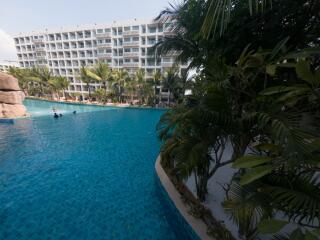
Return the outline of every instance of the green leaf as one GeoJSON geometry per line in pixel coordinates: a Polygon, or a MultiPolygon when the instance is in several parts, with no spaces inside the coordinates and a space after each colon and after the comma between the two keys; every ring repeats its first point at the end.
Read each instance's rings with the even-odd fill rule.
{"type": "Polygon", "coordinates": [[[293,231],[290,237],[290,240],[300,240],[304,239],[304,235],[301,230],[302,229],[298,228],[297,229],[293,231]]]}
{"type": "Polygon", "coordinates": [[[296,65],[296,72],[298,76],[298,77],[307,82],[311,84],[312,84],[313,80],[314,80],[314,76],[310,69],[310,63],[307,61],[299,61],[296,65]]]}
{"type": "Polygon", "coordinates": [[[263,156],[249,155],[247,156],[245,156],[238,159],[233,163],[233,167],[236,168],[250,168],[266,163],[271,161],[272,159],[273,158],[263,156]]]}
{"type": "Polygon", "coordinates": [[[306,234],[304,240],[317,240],[318,239],[317,236],[316,236],[309,231],[306,231],[306,234]]]}
{"type": "Polygon", "coordinates": [[[274,76],[276,72],[276,65],[267,65],[266,68],[267,75],[268,73],[270,76],[274,76]]]}
{"type": "Polygon", "coordinates": [[[252,168],[254,169],[250,170],[241,177],[240,183],[241,185],[245,185],[250,183],[268,174],[273,170],[273,166],[259,166],[261,167],[252,168]]]}
{"type": "Polygon", "coordinates": [[[320,237],[320,228],[313,230],[312,233],[313,234],[319,237],[320,237]]]}
{"type": "Polygon", "coordinates": [[[259,93],[261,95],[267,96],[270,95],[277,94],[290,91],[292,89],[285,86],[277,86],[275,87],[271,87],[267,88],[259,93]]]}
{"type": "Polygon", "coordinates": [[[284,226],[288,224],[288,223],[289,222],[275,219],[270,219],[268,220],[263,220],[259,223],[258,227],[258,231],[262,234],[270,234],[275,233],[281,230],[284,226]]]}
{"type": "Polygon", "coordinates": [[[267,151],[273,153],[279,153],[281,149],[281,147],[277,145],[269,143],[264,143],[257,145],[255,148],[258,150],[263,151],[267,151]]]}

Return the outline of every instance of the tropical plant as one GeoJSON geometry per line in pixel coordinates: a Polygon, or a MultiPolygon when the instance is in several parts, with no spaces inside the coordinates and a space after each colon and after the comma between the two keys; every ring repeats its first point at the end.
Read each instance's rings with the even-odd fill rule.
{"type": "Polygon", "coordinates": [[[9,69],[9,74],[10,74],[19,80],[18,81],[18,82],[21,89],[23,90],[26,95],[30,94],[29,89],[30,91],[31,86],[34,85],[35,82],[38,82],[38,78],[32,76],[30,69],[24,69],[10,66],[9,69]]]}
{"type": "Polygon", "coordinates": [[[81,66],[80,71],[80,78],[83,83],[85,83],[88,90],[89,100],[91,100],[91,88],[90,84],[96,82],[97,77],[92,71],[92,70],[87,67],[83,66],[81,66]]]}
{"type": "Polygon", "coordinates": [[[181,77],[180,77],[179,73],[176,69],[172,68],[167,71],[164,74],[162,81],[162,86],[163,88],[168,90],[169,92],[168,100],[168,104],[170,107],[172,97],[175,102],[179,100],[179,98],[183,95],[184,91],[184,82],[185,80],[181,77]]]}
{"type": "Polygon", "coordinates": [[[152,83],[154,88],[154,92],[155,102],[158,103],[160,101],[157,95],[157,87],[161,86],[162,79],[162,75],[160,70],[155,70],[152,77],[152,83]]]}
{"type": "Polygon", "coordinates": [[[127,85],[130,81],[131,79],[127,71],[123,69],[118,69],[113,72],[113,77],[114,81],[113,82],[113,86],[114,90],[119,102],[122,102],[123,100],[123,96],[124,90],[127,85]]]}
{"type": "Polygon", "coordinates": [[[53,79],[53,75],[50,69],[46,67],[43,67],[39,68],[33,67],[31,70],[31,75],[34,79],[34,80],[39,86],[40,90],[40,94],[42,95],[50,92],[49,85],[49,81],[53,79]]]}
{"type": "Polygon", "coordinates": [[[70,83],[69,82],[67,78],[62,76],[56,76],[49,80],[48,83],[53,90],[54,91],[58,93],[58,97],[60,98],[59,92],[62,91],[63,93],[63,97],[65,97],[66,96],[65,91],[68,87],[70,83]]]}
{"type": "Polygon", "coordinates": [[[93,94],[94,98],[98,99],[96,100],[103,103],[105,103],[107,100],[107,95],[105,89],[100,88],[96,90],[93,94]]]}
{"type": "Polygon", "coordinates": [[[108,64],[106,64],[102,62],[98,62],[98,63],[94,68],[92,71],[92,73],[96,75],[96,76],[93,75],[96,81],[101,82],[103,86],[103,89],[105,89],[105,93],[107,94],[107,90],[110,86],[112,81],[112,71],[109,67],[108,64]],[[106,86],[108,85],[108,87],[106,86]]]}
{"type": "MultiPolygon", "coordinates": [[[[320,134],[319,117],[319,85],[320,79],[318,26],[312,23],[319,22],[318,1],[273,1],[273,6],[268,5],[268,10],[260,8],[248,15],[251,2],[241,1],[195,1],[189,0],[174,9],[164,11],[161,16],[165,18],[164,22],[171,22],[174,35],[166,38],[156,46],[161,53],[177,50],[180,59],[188,60],[197,71],[194,78],[186,83],[192,94],[184,97],[178,106],[164,114],[158,126],[159,137],[164,141],[161,150],[162,163],[170,168],[173,174],[181,180],[194,176],[198,198],[205,201],[208,180],[223,166],[231,164],[240,170],[234,175],[226,194],[225,208],[239,228],[239,233],[242,239],[269,239],[264,234],[275,234],[272,239],[317,239],[319,225],[320,187],[318,179],[320,170],[319,165],[320,134]],[[208,21],[208,8],[215,9],[215,16],[209,14],[211,19],[210,32],[204,37],[204,22],[208,21]],[[297,228],[282,235],[279,231],[289,223],[297,228]],[[304,36],[297,39],[296,32],[304,36]],[[221,8],[223,13],[219,13],[217,8],[221,8]],[[225,24],[220,30],[220,24],[225,24]]],[[[258,1],[256,6],[266,6],[264,1],[258,1]]]]}

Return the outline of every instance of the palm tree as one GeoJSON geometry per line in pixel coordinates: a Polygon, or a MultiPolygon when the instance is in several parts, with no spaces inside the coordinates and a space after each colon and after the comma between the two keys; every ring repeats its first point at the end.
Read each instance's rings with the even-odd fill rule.
{"type": "Polygon", "coordinates": [[[96,75],[92,73],[92,71],[88,68],[84,66],[81,66],[80,71],[80,78],[82,82],[86,84],[87,88],[88,88],[89,100],[91,100],[91,89],[90,84],[95,82],[96,80],[96,75]]]}
{"type": "MultiPolygon", "coordinates": [[[[156,96],[157,88],[157,87],[161,85],[162,77],[161,71],[159,70],[155,70],[153,74],[153,78],[152,81],[153,79],[154,92],[154,96],[156,96]]],[[[157,102],[157,99],[156,100],[157,102]]],[[[159,102],[159,99],[158,100],[159,102]]]]}
{"type": "MultiPolygon", "coordinates": [[[[206,3],[208,4],[206,16],[201,30],[204,35],[209,38],[210,34],[216,35],[217,30],[219,32],[219,36],[222,36],[225,31],[227,30],[228,24],[230,21],[230,16],[234,8],[236,8],[238,3],[236,1],[228,0],[210,0],[206,3]]],[[[273,0],[249,0],[245,3],[248,10],[248,14],[252,15],[255,13],[263,12],[268,6],[272,8],[273,0]]],[[[242,5],[244,1],[241,3],[242,5]]]]}
{"type": "Polygon", "coordinates": [[[57,82],[57,84],[59,89],[57,90],[62,91],[64,99],[66,95],[65,92],[66,88],[67,89],[70,84],[67,78],[63,76],[58,76],[53,79],[57,82]]]}
{"type": "Polygon", "coordinates": [[[38,78],[32,76],[30,69],[23,69],[15,67],[10,66],[9,69],[9,73],[13,76],[18,79],[19,85],[20,87],[24,92],[27,96],[29,93],[29,86],[35,82],[38,82],[38,78]]]}
{"type": "Polygon", "coordinates": [[[162,82],[162,87],[166,89],[168,89],[169,93],[168,102],[169,107],[170,105],[172,96],[174,97],[174,101],[178,100],[179,94],[182,88],[183,88],[182,83],[183,85],[182,80],[179,75],[179,74],[176,69],[171,68],[166,72],[165,73],[162,82]]]}
{"type": "MultiPolygon", "coordinates": [[[[194,176],[198,198],[202,201],[206,198],[208,180],[212,178],[221,167],[231,164],[240,170],[234,175],[226,194],[225,208],[239,228],[239,233],[243,239],[269,239],[264,234],[278,232],[288,223],[294,224],[298,228],[287,236],[275,235],[273,239],[317,239],[319,234],[320,186],[317,178],[320,172],[318,164],[320,144],[319,107],[319,49],[310,46],[318,46],[318,40],[305,41],[291,40],[289,45],[287,37],[277,43],[265,29],[274,25],[272,19],[280,14],[286,29],[289,22],[300,23],[300,14],[288,14],[287,9],[292,6],[290,1],[276,1],[283,9],[275,15],[273,9],[267,11],[265,15],[255,16],[250,19],[243,15],[249,4],[245,1],[229,1],[233,6],[227,5],[228,1],[202,1],[191,0],[183,2],[182,6],[164,12],[169,13],[168,22],[173,20],[172,28],[176,35],[165,39],[156,46],[160,52],[178,51],[180,59],[187,59],[198,72],[188,84],[192,94],[188,96],[183,96],[183,100],[175,107],[164,114],[158,125],[159,136],[163,141],[161,152],[162,165],[169,169],[179,181],[194,176]],[[210,4],[223,9],[221,15],[218,11],[209,18],[228,20],[227,11],[237,11],[238,15],[231,15],[233,30],[245,23],[255,29],[253,37],[248,37],[249,33],[238,42],[241,31],[231,31],[227,28],[220,30],[223,35],[229,36],[232,46],[224,45],[225,38],[217,38],[219,26],[214,25],[209,37],[200,33],[210,4]],[[239,48],[244,50],[230,58],[224,48],[237,52],[239,48]],[[249,41],[260,40],[259,44],[253,42],[249,47],[249,41]],[[287,46],[292,44],[293,51],[289,52],[287,46]],[[279,215],[284,215],[286,219],[279,219],[279,215]],[[259,46],[268,46],[263,51],[259,46]],[[224,158],[226,151],[230,157],[224,158]]],[[[298,7],[307,8],[312,12],[314,1],[303,1],[308,3],[294,6],[290,13],[297,12],[298,7]]],[[[304,23],[292,26],[294,30],[285,30],[290,33],[308,31],[304,23]]],[[[313,22],[317,17],[312,13],[304,21],[313,22]]],[[[311,27],[312,40],[315,25],[306,24],[311,27]]],[[[259,7],[266,1],[259,1],[259,7]]]]}
{"type": "Polygon", "coordinates": [[[97,82],[102,82],[104,88],[107,95],[107,83],[109,83],[109,87],[112,80],[112,72],[110,68],[107,66],[109,65],[102,62],[98,62],[98,63],[94,68],[92,72],[93,73],[97,76],[95,78],[97,82]]]}
{"type": "Polygon", "coordinates": [[[49,81],[52,80],[53,76],[53,75],[50,69],[46,67],[37,68],[35,67],[31,69],[31,75],[38,84],[40,88],[40,94],[42,95],[46,92],[47,92],[49,85],[49,81]]]}
{"type": "Polygon", "coordinates": [[[130,77],[127,71],[122,69],[119,69],[113,72],[114,86],[117,89],[118,101],[121,102],[123,101],[123,95],[124,89],[127,84],[130,80],[130,77]]]}

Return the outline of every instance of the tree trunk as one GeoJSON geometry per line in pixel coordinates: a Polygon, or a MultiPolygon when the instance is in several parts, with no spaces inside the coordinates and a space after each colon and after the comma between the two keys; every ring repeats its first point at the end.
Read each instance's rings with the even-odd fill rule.
{"type": "Polygon", "coordinates": [[[103,82],[103,86],[105,90],[105,94],[107,95],[107,91],[106,82],[103,82]]]}
{"type": "Polygon", "coordinates": [[[119,103],[123,102],[122,101],[122,95],[121,90],[121,86],[119,83],[119,90],[118,88],[119,94],[119,103]]]}
{"type": "Polygon", "coordinates": [[[89,101],[91,101],[91,91],[90,86],[91,85],[87,84],[89,97],[89,101]]]}
{"type": "Polygon", "coordinates": [[[207,192],[208,194],[207,185],[208,181],[210,177],[209,175],[210,161],[210,157],[211,156],[207,155],[207,160],[203,162],[205,163],[197,167],[197,176],[196,187],[198,199],[202,202],[205,201],[206,197],[207,192]]]}

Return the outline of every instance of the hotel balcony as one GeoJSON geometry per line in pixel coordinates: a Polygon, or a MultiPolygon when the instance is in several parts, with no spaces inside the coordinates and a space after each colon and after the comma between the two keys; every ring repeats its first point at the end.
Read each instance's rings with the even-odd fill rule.
{"type": "Polygon", "coordinates": [[[46,60],[46,56],[36,56],[34,57],[38,60],[46,60]]]}
{"type": "Polygon", "coordinates": [[[139,52],[123,52],[123,57],[139,57],[139,52]]]}
{"type": "Polygon", "coordinates": [[[43,67],[47,66],[47,63],[43,62],[38,62],[35,64],[41,67],[43,67]]]}
{"type": "Polygon", "coordinates": [[[97,33],[96,36],[96,38],[111,38],[111,33],[97,33]]]}
{"type": "Polygon", "coordinates": [[[98,53],[97,56],[99,59],[111,59],[112,57],[112,53],[98,53]]]}
{"type": "Polygon", "coordinates": [[[137,42],[123,42],[123,46],[129,46],[127,47],[131,46],[134,47],[135,46],[139,46],[139,41],[135,41],[137,42]]]}
{"type": "Polygon", "coordinates": [[[174,62],[162,62],[161,65],[163,67],[167,67],[171,68],[174,64],[174,62]]]}
{"type": "Polygon", "coordinates": [[[104,43],[102,44],[97,44],[97,48],[112,48],[112,43],[104,43]]]}
{"type": "Polygon", "coordinates": [[[123,62],[123,67],[128,67],[128,68],[132,67],[137,68],[139,67],[139,63],[137,62],[131,62],[129,63],[123,62]]]}
{"type": "Polygon", "coordinates": [[[125,31],[123,32],[123,36],[138,36],[139,34],[139,30],[133,30],[131,31],[125,31]]]}
{"type": "Polygon", "coordinates": [[[46,48],[44,47],[39,47],[35,48],[35,51],[45,51],[46,48]]]}
{"type": "Polygon", "coordinates": [[[44,39],[33,39],[32,42],[35,43],[43,43],[44,41],[44,39]]]}

